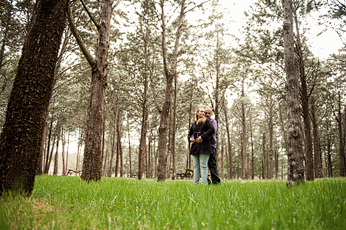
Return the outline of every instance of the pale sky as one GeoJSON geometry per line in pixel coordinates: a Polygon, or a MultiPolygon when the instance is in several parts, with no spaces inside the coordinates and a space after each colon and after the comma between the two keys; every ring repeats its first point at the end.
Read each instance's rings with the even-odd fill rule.
{"type": "MultiPolygon", "coordinates": [[[[324,28],[324,26],[318,26],[315,18],[319,17],[317,12],[314,16],[309,19],[309,23],[308,28],[310,28],[310,35],[309,40],[311,43],[310,47],[315,56],[317,56],[323,59],[327,58],[331,53],[337,53],[339,49],[343,47],[343,45],[340,39],[336,33],[330,29],[322,34],[317,36],[324,28]]],[[[249,9],[251,4],[257,1],[255,0],[221,0],[222,5],[228,7],[231,13],[233,20],[237,22],[232,25],[241,28],[241,25],[244,20],[244,16],[243,11],[249,9]]]]}

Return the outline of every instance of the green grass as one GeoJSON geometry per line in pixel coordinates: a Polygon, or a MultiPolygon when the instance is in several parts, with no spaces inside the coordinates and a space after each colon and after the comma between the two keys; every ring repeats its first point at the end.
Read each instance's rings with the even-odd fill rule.
{"type": "Polygon", "coordinates": [[[7,194],[0,198],[0,229],[346,229],[346,178],[335,178],[321,179],[306,183],[298,187],[287,189],[284,180],[247,181],[223,181],[221,186],[194,186],[192,180],[178,180],[159,183],[152,179],[141,180],[120,178],[102,178],[101,182],[84,182],[78,177],[46,176],[37,176],[33,193],[31,197],[14,196],[7,194]]]}

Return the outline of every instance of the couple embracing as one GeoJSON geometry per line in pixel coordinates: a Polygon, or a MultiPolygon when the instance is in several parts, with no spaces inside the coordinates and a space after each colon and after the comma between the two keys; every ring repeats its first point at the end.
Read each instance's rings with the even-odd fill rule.
{"type": "Polygon", "coordinates": [[[208,166],[210,171],[213,184],[220,184],[220,179],[218,175],[216,160],[216,137],[217,125],[215,120],[211,118],[212,114],[212,110],[209,108],[199,108],[196,112],[196,120],[192,125],[189,132],[189,140],[192,144],[191,148],[190,153],[193,159],[194,177],[194,184],[199,184],[200,179],[201,177],[201,184],[206,184],[211,183],[208,178],[208,166]]]}

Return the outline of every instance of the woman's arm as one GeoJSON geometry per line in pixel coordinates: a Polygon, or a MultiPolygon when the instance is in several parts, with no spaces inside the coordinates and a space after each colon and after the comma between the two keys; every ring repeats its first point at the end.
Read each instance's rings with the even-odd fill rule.
{"type": "Polygon", "coordinates": [[[205,127],[203,131],[204,131],[202,135],[201,134],[201,138],[204,139],[202,140],[207,139],[212,136],[215,131],[215,129],[213,125],[210,121],[211,120],[207,119],[204,125],[205,125],[205,127]]]}
{"type": "Polygon", "coordinates": [[[194,136],[193,138],[194,131],[193,127],[194,129],[194,124],[192,124],[188,135],[188,141],[194,143],[195,141],[194,136]]]}

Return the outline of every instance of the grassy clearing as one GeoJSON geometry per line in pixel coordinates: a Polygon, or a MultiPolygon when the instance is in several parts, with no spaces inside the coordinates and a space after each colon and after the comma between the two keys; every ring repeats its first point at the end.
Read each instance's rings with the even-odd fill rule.
{"type": "Polygon", "coordinates": [[[179,180],[160,183],[153,179],[139,181],[135,179],[115,178],[102,178],[101,182],[86,183],[78,177],[37,176],[34,191],[30,198],[7,195],[0,198],[0,229],[346,229],[346,178],[322,179],[316,180],[295,188],[287,189],[284,180],[250,181],[223,181],[221,186],[194,186],[192,180],[179,180]]]}

